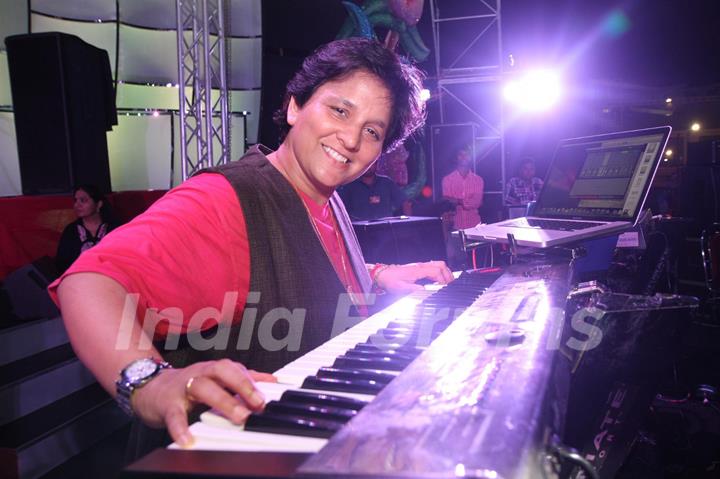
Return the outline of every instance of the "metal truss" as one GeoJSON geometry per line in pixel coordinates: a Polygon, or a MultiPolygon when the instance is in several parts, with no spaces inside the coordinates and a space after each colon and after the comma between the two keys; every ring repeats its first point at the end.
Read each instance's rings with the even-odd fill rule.
{"type": "Polygon", "coordinates": [[[176,0],[180,134],[181,168],[183,181],[200,169],[227,163],[230,158],[230,123],[227,78],[224,0],[176,0]]]}
{"type": "Polygon", "coordinates": [[[430,0],[439,101],[440,120],[442,124],[472,123],[479,125],[478,132],[473,149],[481,153],[475,161],[497,169],[497,173],[492,175],[495,181],[486,185],[488,194],[502,195],[506,182],[505,145],[501,88],[503,77],[502,31],[501,24],[501,0],[430,0]]]}

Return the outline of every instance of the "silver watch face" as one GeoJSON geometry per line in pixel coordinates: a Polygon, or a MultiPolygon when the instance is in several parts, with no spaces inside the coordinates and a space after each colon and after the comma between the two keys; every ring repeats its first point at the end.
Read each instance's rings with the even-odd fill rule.
{"type": "Polygon", "coordinates": [[[131,383],[141,381],[153,375],[158,370],[159,366],[153,359],[142,359],[134,362],[127,367],[124,373],[125,378],[131,383]]]}

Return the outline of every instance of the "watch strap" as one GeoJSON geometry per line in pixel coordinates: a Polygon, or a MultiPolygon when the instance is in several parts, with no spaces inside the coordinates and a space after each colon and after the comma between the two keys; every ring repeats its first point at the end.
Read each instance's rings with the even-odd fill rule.
{"type": "Polygon", "coordinates": [[[164,361],[160,361],[154,358],[142,358],[145,359],[151,359],[158,365],[157,369],[149,376],[138,382],[134,383],[125,378],[123,372],[138,359],[131,363],[121,372],[120,377],[116,383],[116,396],[115,398],[118,405],[128,416],[134,417],[134,412],[132,408],[131,400],[133,392],[142,387],[151,380],[156,377],[165,369],[173,368],[170,364],[164,361]]]}

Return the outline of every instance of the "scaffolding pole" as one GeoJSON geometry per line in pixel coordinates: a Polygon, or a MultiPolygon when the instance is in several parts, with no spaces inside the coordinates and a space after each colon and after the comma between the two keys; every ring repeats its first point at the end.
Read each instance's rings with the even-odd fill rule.
{"type": "Polygon", "coordinates": [[[499,147],[499,160],[498,169],[501,185],[488,185],[487,194],[502,195],[506,181],[506,162],[504,124],[502,99],[499,95],[490,102],[473,101],[481,88],[501,85],[503,78],[503,59],[501,16],[501,0],[480,0],[476,1],[454,0],[431,0],[430,4],[436,72],[438,84],[440,123],[453,124],[464,122],[477,123],[484,132],[475,139],[486,144],[481,150],[488,151],[499,147]],[[455,107],[455,117],[449,118],[449,105],[455,107]],[[471,32],[458,41],[457,32],[471,32]],[[478,51],[491,51],[491,55],[478,55],[478,51]],[[486,49],[480,48],[487,45],[486,49]]]}
{"type": "Polygon", "coordinates": [[[224,0],[176,0],[178,72],[178,84],[181,169],[183,181],[201,169],[228,163],[230,156],[230,130],[229,99],[227,83],[227,60],[224,0]]]}

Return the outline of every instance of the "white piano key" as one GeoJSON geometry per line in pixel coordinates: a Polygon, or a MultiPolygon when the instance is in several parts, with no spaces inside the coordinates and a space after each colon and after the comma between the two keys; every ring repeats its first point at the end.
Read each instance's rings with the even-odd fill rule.
{"type": "MultiPolygon", "coordinates": [[[[241,426],[234,425],[226,421],[224,424],[212,424],[200,421],[191,425],[190,430],[195,439],[194,445],[186,449],[199,450],[218,450],[252,452],[289,452],[314,453],[321,449],[326,443],[328,439],[273,434],[243,430],[241,426]]],[[[168,447],[172,449],[183,449],[174,442],[168,447]]]]}
{"type": "MultiPolygon", "coordinates": [[[[420,301],[432,293],[429,291],[420,291],[404,297],[385,309],[361,322],[273,373],[278,379],[279,383],[257,382],[256,386],[265,395],[266,401],[278,400],[287,389],[305,391],[315,394],[326,394],[348,397],[370,402],[375,396],[333,391],[307,390],[299,387],[307,376],[314,375],[320,367],[331,366],[336,358],[359,343],[365,342],[369,336],[399,317],[406,317],[420,301]]],[[[283,452],[317,452],[328,440],[322,439],[280,434],[263,433],[251,431],[245,431],[243,425],[234,425],[214,409],[203,413],[200,420],[189,427],[195,439],[193,445],[185,449],[200,450],[220,450],[254,452],[260,451],[283,452]]],[[[173,442],[168,448],[177,449],[181,448],[173,442]]]]}

